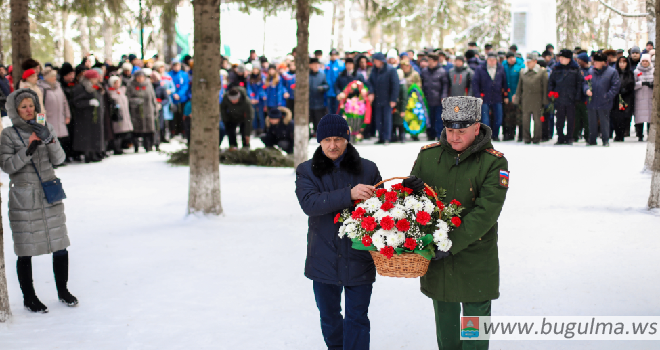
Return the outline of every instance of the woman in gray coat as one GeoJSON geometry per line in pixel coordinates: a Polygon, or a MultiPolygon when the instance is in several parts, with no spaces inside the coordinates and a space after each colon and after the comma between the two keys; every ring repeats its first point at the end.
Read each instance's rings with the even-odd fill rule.
{"type": "Polygon", "coordinates": [[[65,221],[64,206],[61,201],[49,204],[45,197],[39,176],[44,182],[55,179],[54,166],[64,162],[65,154],[56,136],[53,126],[47,123],[45,127],[35,122],[36,115],[42,111],[37,94],[29,89],[19,89],[7,97],[6,110],[14,126],[2,131],[0,138],[0,168],[10,176],[9,198],[8,202],[10,227],[12,231],[15,252],[18,257],[17,268],[19,283],[24,295],[24,305],[29,311],[47,313],[47,308],[37,297],[33,286],[31,257],[53,253],[53,267],[59,299],[68,306],[77,306],[78,300],[67,290],[68,272],[68,253],[66,249],[70,244],[65,221]]]}
{"type": "Polygon", "coordinates": [[[639,141],[644,141],[643,127],[645,122],[647,125],[647,133],[652,114],[653,108],[652,104],[653,97],[654,69],[650,55],[645,54],[641,57],[640,62],[634,72],[636,85],[635,86],[635,98],[634,111],[636,134],[639,141]]]}
{"type": "Polygon", "coordinates": [[[139,137],[143,137],[143,146],[147,152],[151,151],[154,144],[154,134],[156,131],[156,126],[157,100],[151,82],[147,80],[144,72],[140,70],[134,73],[133,80],[128,84],[126,95],[129,101],[131,119],[133,126],[133,139],[136,154],[139,149],[139,137]]]}

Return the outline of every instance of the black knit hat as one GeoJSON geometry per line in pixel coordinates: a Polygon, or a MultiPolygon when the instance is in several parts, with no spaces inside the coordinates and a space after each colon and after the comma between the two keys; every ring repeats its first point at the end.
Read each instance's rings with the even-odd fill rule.
{"type": "Polygon", "coordinates": [[[64,62],[61,67],[59,71],[59,75],[62,77],[74,71],[74,70],[73,66],[69,63],[68,62],[64,62]]]}
{"type": "Polygon", "coordinates": [[[322,118],[318,125],[317,130],[317,140],[319,143],[324,139],[330,137],[343,137],[349,140],[350,130],[347,121],[342,117],[338,115],[334,114],[328,114],[322,118]]]}
{"type": "Polygon", "coordinates": [[[318,58],[312,57],[311,59],[310,57],[309,64],[319,63],[319,62],[318,58]]]}
{"type": "Polygon", "coordinates": [[[573,52],[571,50],[567,49],[562,49],[559,54],[560,57],[563,57],[571,59],[573,58],[573,52]]]}
{"type": "Polygon", "coordinates": [[[277,108],[270,108],[268,111],[268,117],[272,119],[281,119],[282,117],[282,112],[277,108]]]}
{"type": "Polygon", "coordinates": [[[354,63],[354,59],[349,57],[348,57],[344,59],[344,62],[347,63],[354,63]]]}

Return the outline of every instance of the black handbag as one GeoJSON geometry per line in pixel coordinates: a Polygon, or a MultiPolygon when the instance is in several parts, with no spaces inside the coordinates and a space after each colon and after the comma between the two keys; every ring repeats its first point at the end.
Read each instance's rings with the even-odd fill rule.
{"type": "MultiPolygon", "coordinates": [[[[66,198],[66,195],[63,189],[60,179],[58,178],[44,182],[40,176],[36,166],[31,158],[31,163],[34,168],[42,186],[47,202],[50,204],[60,201],[66,198]]],[[[13,127],[23,144],[25,145],[25,142],[16,127],[13,127]]]]}

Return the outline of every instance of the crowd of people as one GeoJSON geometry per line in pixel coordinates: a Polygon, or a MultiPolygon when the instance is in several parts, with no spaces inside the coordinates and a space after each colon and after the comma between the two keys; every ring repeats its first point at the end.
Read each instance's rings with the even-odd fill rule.
{"type": "MultiPolygon", "coordinates": [[[[380,52],[346,52],[342,59],[338,50],[331,50],[327,58],[319,49],[309,58],[309,113],[310,137],[314,139],[319,121],[326,114],[342,114],[346,87],[357,82],[370,106],[371,120],[349,120],[354,141],[375,138],[377,144],[420,139],[420,135],[408,134],[403,116],[409,87],[415,83],[424,93],[427,113],[425,134],[427,140],[438,140],[442,131],[442,99],[451,96],[473,96],[483,99],[481,122],[492,128],[494,141],[517,141],[536,144],[551,140],[557,132],[557,145],[568,145],[583,140],[589,145],[595,145],[599,136],[604,147],[612,139],[617,142],[631,136],[631,124],[635,126],[634,137],[643,142],[651,117],[655,49],[650,41],[643,50],[635,46],[626,51],[609,49],[588,52],[578,47],[556,51],[550,43],[542,53],[532,52],[523,57],[516,46],[497,51],[487,43],[482,51],[475,43],[469,43],[467,51],[462,55],[452,50],[434,49],[380,52]]],[[[191,116],[191,82],[194,60],[189,56],[167,63],[155,57],[144,60],[132,54],[124,56],[118,64],[102,63],[90,55],[76,66],[66,62],[59,67],[29,59],[21,63],[22,77],[17,83],[12,80],[12,67],[0,66],[0,91],[5,98],[16,89],[27,88],[34,91],[66,154],[65,164],[74,161],[97,162],[111,154],[121,154],[128,149],[151,151],[178,135],[188,140],[191,116]]],[[[239,134],[242,147],[250,148],[250,138],[255,135],[268,147],[276,147],[288,153],[293,152],[296,73],[295,50],[280,61],[271,61],[252,50],[246,61],[232,61],[223,57],[221,71],[222,88],[219,93],[220,115],[220,142],[227,136],[230,150],[238,149],[239,134]]]]}
{"type": "MultiPolygon", "coordinates": [[[[335,49],[326,58],[319,49],[310,57],[309,90],[309,111],[310,137],[315,137],[318,123],[325,114],[342,114],[341,101],[346,99],[345,88],[354,81],[365,84],[372,117],[369,123],[351,124],[352,133],[361,135],[359,139],[376,138],[376,144],[403,142],[407,138],[404,117],[405,103],[409,97],[405,93],[412,83],[420,86],[425,96],[427,112],[425,135],[427,140],[438,140],[442,131],[442,99],[451,96],[471,96],[483,99],[481,122],[493,129],[492,141],[516,141],[534,144],[551,141],[557,133],[556,145],[570,145],[583,139],[587,145],[596,145],[598,137],[606,147],[612,139],[617,142],[631,136],[631,127],[634,121],[636,139],[643,142],[651,117],[654,56],[655,52],[653,42],[648,42],[644,50],[635,46],[626,51],[609,49],[588,52],[580,48],[556,50],[549,43],[543,52],[530,52],[523,57],[515,44],[504,50],[495,51],[492,45],[486,44],[482,50],[472,41],[463,55],[451,50],[434,49],[380,52],[346,52],[342,59],[335,49]]],[[[231,63],[224,59],[222,74],[224,84],[236,98],[243,96],[244,104],[252,103],[253,113],[243,112],[245,118],[252,118],[242,126],[243,146],[249,146],[249,134],[260,136],[268,146],[278,145],[289,152],[293,138],[293,126],[286,127],[279,123],[282,109],[292,112],[295,101],[295,50],[280,62],[272,62],[252,50],[247,61],[231,63]],[[276,136],[270,129],[274,124],[281,131],[276,136]]],[[[410,139],[419,140],[419,135],[410,134],[410,139]]],[[[238,147],[234,137],[231,147],[238,147]]],[[[228,135],[237,133],[227,130],[228,135]]]]}

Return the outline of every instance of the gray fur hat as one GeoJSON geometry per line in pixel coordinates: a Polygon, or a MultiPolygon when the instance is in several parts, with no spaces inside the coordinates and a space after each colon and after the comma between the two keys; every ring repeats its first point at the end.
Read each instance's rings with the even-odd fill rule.
{"type": "Polygon", "coordinates": [[[449,128],[458,129],[466,128],[480,121],[481,119],[481,115],[482,99],[468,96],[458,96],[454,97],[447,97],[442,102],[443,108],[442,119],[445,127],[449,128]]]}

